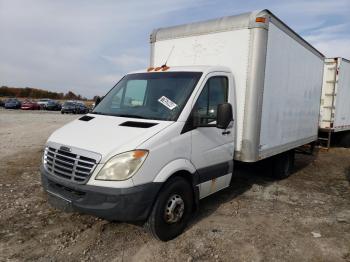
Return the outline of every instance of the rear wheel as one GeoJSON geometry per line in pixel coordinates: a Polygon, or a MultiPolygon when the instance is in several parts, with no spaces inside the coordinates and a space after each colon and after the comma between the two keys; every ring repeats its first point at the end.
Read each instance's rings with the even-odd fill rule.
{"type": "Polygon", "coordinates": [[[152,234],[156,238],[163,241],[171,240],[183,232],[191,216],[193,208],[193,193],[190,184],[184,179],[180,177],[176,177],[169,180],[161,190],[150,214],[145,226],[152,234]]]}
{"type": "Polygon", "coordinates": [[[293,150],[271,157],[272,167],[272,176],[275,178],[280,179],[284,179],[290,176],[294,166],[294,162],[295,154],[294,150],[293,150]]]}
{"type": "Polygon", "coordinates": [[[350,131],[346,131],[348,132],[345,132],[342,136],[340,140],[340,146],[347,148],[350,148],[350,131]]]}

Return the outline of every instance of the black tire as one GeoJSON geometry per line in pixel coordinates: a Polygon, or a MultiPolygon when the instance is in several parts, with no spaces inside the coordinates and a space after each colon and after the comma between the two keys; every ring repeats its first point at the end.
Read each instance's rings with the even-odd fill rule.
{"type": "MultiPolygon", "coordinates": [[[[161,190],[157,198],[150,214],[146,223],[145,224],[145,228],[157,239],[163,241],[167,241],[172,239],[179,235],[183,232],[186,227],[189,220],[192,214],[193,208],[193,193],[191,185],[184,179],[180,177],[176,177],[170,179],[164,186],[161,190]],[[184,208],[183,214],[179,220],[175,222],[169,222],[170,217],[166,215],[166,207],[168,204],[168,211],[169,209],[169,203],[175,199],[175,197],[179,197],[183,200],[184,208]]],[[[176,208],[172,209],[176,211],[176,208]]]]}
{"type": "Polygon", "coordinates": [[[63,110],[62,112],[61,110],[61,114],[64,114],[63,110]]]}
{"type": "Polygon", "coordinates": [[[350,131],[346,131],[345,133],[344,131],[344,135],[343,133],[340,140],[340,146],[347,148],[350,148],[350,131]]]}
{"type": "Polygon", "coordinates": [[[294,150],[292,150],[272,157],[272,176],[277,179],[284,179],[289,177],[294,167],[294,164],[295,154],[294,150]]]}

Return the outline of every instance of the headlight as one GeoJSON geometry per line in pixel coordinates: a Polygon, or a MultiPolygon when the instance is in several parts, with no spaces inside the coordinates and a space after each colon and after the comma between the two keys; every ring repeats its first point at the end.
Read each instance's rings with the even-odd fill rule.
{"type": "Polygon", "coordinates": [[[109,160],[106,163],[97,175],[95,179],[98,180],[125,180],[131,177],[136,173],[143,163],[148,155],[148,151],[144,150],[134,150],[117,155],[113,157],[109,160]]]}

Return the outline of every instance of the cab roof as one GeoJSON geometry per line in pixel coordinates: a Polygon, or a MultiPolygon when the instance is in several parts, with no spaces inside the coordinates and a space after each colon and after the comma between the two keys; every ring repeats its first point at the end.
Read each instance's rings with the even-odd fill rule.
{"type": "Polygon", "coordinates": [[[127,74],[144,73],[155,73],[174,72],[201,72],[205,73],[216,72],[224,72],[229,73],[231,72],[229,68],[224,66],[211,66],[201,65],[197,66],[167,66],[170,68],[164,71],[161,70],[157,71],[153,70],[149,71],[148,68],[131,72],[127,74]]]}

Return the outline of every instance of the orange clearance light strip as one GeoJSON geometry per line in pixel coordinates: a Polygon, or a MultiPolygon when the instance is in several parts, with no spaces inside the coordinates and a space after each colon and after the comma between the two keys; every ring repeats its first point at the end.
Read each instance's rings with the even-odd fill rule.
{"type": "Polygon", "coordinates": [[[162,67],[157,67],[156,66],[155,71],[158,71],[162,69],[162,67]]]}
{"type": "Polygon", "coordinates": [[[149,72],[155,69],[153,68],[155,67],[150,67],[146,70],[149,72]]]}
{"type": "Polygon", "coordinates": [[[266,18],[264,17],[257,17],[256,20],[256,22],[261,23],[265,23],[266,22],[266,18]]]}

